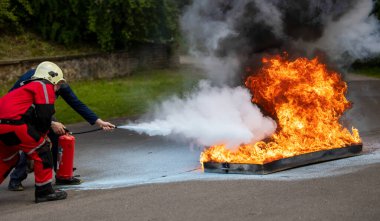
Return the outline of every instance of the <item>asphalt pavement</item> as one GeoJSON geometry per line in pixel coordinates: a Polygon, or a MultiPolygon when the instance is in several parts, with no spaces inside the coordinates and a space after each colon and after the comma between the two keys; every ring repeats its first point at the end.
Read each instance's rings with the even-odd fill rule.
{"type": "MultiPolygon", "coordinates": [[[[67,200],[37,204],[33,203],[34,185],[32,173],[24,183],[25,191],[19,192],[11,192],[7,190],[8,179],[0,187],[0,202],[1,220],[380,220],[380,178],[379,174],[380,164],[380,127],[378,114],[380,109],[378,88],[380,88],[380,82],[361,79],[349,84],[351,91],[349,97],[358,106],[347,113],[345,124],[357,124],[363,139],[363,151],[359,156],[300,167],[268,175],[244,175],[203,173],[199,161],[199,157],[202,147],[163,137],[151,137],[120,129],[109,133],[101,131],[76,136],[75,166],[84,183],[78,186],[66,186],[69,196],[67,200]]],[[[72,132],[94,129],[85,123],[67,125],[72,132]]],[[[127,119],[114,119],[113,122],[120,125],[126,123],[127,119]]]]}

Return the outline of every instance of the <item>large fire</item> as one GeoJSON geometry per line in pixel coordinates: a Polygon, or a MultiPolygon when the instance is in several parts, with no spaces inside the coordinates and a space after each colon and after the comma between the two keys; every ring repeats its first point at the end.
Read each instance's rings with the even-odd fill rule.
{"type": "Polygon", "coordinates": [[[289,61],[286,56],[275,56],[263,59],[263,66],[256,74],[247,69],[249,76],[245,83],[253,95],[252,102],[258,104],[264,112],[276,120],[278,126],[274,135],[264,141],[250,144],[243,144],[234,151],[228,149],[223,145],[212,146],[203,152],[200,159],[201,163],[206,162],[219,162],[261,164],[284,158],[317,151],[338,148],[361,143],[358,130],[353,127],[351,132],[342,126],[339,121],[345,110],[352,106],[345,96],[347,86],[338,73],[329,70],[317,58],[310,60],[306,58],[299,58],[293,61],[289,61]]]}

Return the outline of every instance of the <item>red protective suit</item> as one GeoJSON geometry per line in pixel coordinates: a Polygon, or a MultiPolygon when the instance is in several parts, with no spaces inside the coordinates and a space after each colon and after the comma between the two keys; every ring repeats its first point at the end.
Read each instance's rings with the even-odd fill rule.
{"type": "Polygon", "coordinates": [[[0,99],[0,184],[5,179],[13,167],[17,164],[18,158],[18,151],[24,151],[29,157],[35,161],[34,165],[35,181],[36,186],[42,186],[52,182],[52,158],[50,150],[50,143],[44,140],[51,123],[51,118],[54,113],[54,104],[55,100],[54,85],[44,80],[39,80],[30,82],[23,86],[8,93],[0,99]]]}

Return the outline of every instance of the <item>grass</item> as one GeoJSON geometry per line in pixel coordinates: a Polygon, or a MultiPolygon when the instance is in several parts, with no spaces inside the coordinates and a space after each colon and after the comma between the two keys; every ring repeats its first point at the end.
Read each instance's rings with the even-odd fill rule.
{"type": "MultiPolygon", "coordinates": [[[[105,119],[120,117],[125,117],[138,116],[145,113],[156,103],[173,95],[180,95],[192,89],[201,77],[201,76],[191,69],[165,69],[163,70],[141,71],[129,77],[106,80],[100,80],[73,82],[69,82],[71,87],[82,102],[95,112],[100,118],[105,119]]],[[[58,99],[56,103],[56,117],[65,124],[83,121],[83,118],[68,106],[62,99],[58,99]]]]}
{"type": "Polygon", "coordinates": [[[373,66],[371,67],[363,67],[354,69],[353,72],[356,74],[363,75],[367,76],[380,78],[380,67],[373,66]]]}
{"type": "Polygon", "coordinates": [[[73,55],[98,52],[99,50],[94,47],[87,45],[83,45],[83,44],[75,46],[69,48],[62,45],[44,40],[38,36],[34,34],[29,32],[24,33],[15,35],[6,34],[0,35],[0,60],[5,60],[24,59],[40,57],[50,56],[73,55]]]}

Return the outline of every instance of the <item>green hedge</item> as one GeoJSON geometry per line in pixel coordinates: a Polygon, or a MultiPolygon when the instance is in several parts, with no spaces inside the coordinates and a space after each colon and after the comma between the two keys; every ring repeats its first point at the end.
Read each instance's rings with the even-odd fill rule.
{"type": "Polygon", "coordinates": [[[0,0],[0,34],[13,32],[22,30],[22,26],[24,21],[28,20],[29,17],[32,16],[33,12],[31,6],[27,0],[0,0]]]}
{"type": "Polygon", "coordinates": [[[136,41],[155,42],[165,42],[172,41],[176,38],[176,34],[178,23],[177,15],[178,15],[176,6],[173,1],[163,0],[142,0],[138,1],[134,0],[111,0],[107,1],[94,1],[90,3],[88,12],[89,30],[93,33],[97,33],[98,42],[102,47],[104,49],[111,49],[115,47],[124,47],[128,46],[128,43],[136,41]]]}
{"type": "Polygon", "coordinates": [[[27,29],[38,33],[48,40],[55,41],[70,46],[82,42],[98,44],[101,49],[108,51],[127,48],[132,42],[147,42],[164,43],[176,41],[178,37],[178,24],[179,8],[180,4],[175,0],[28,0],[0,0],[0,29],[16,32],[23,29],[27,29]]]}

